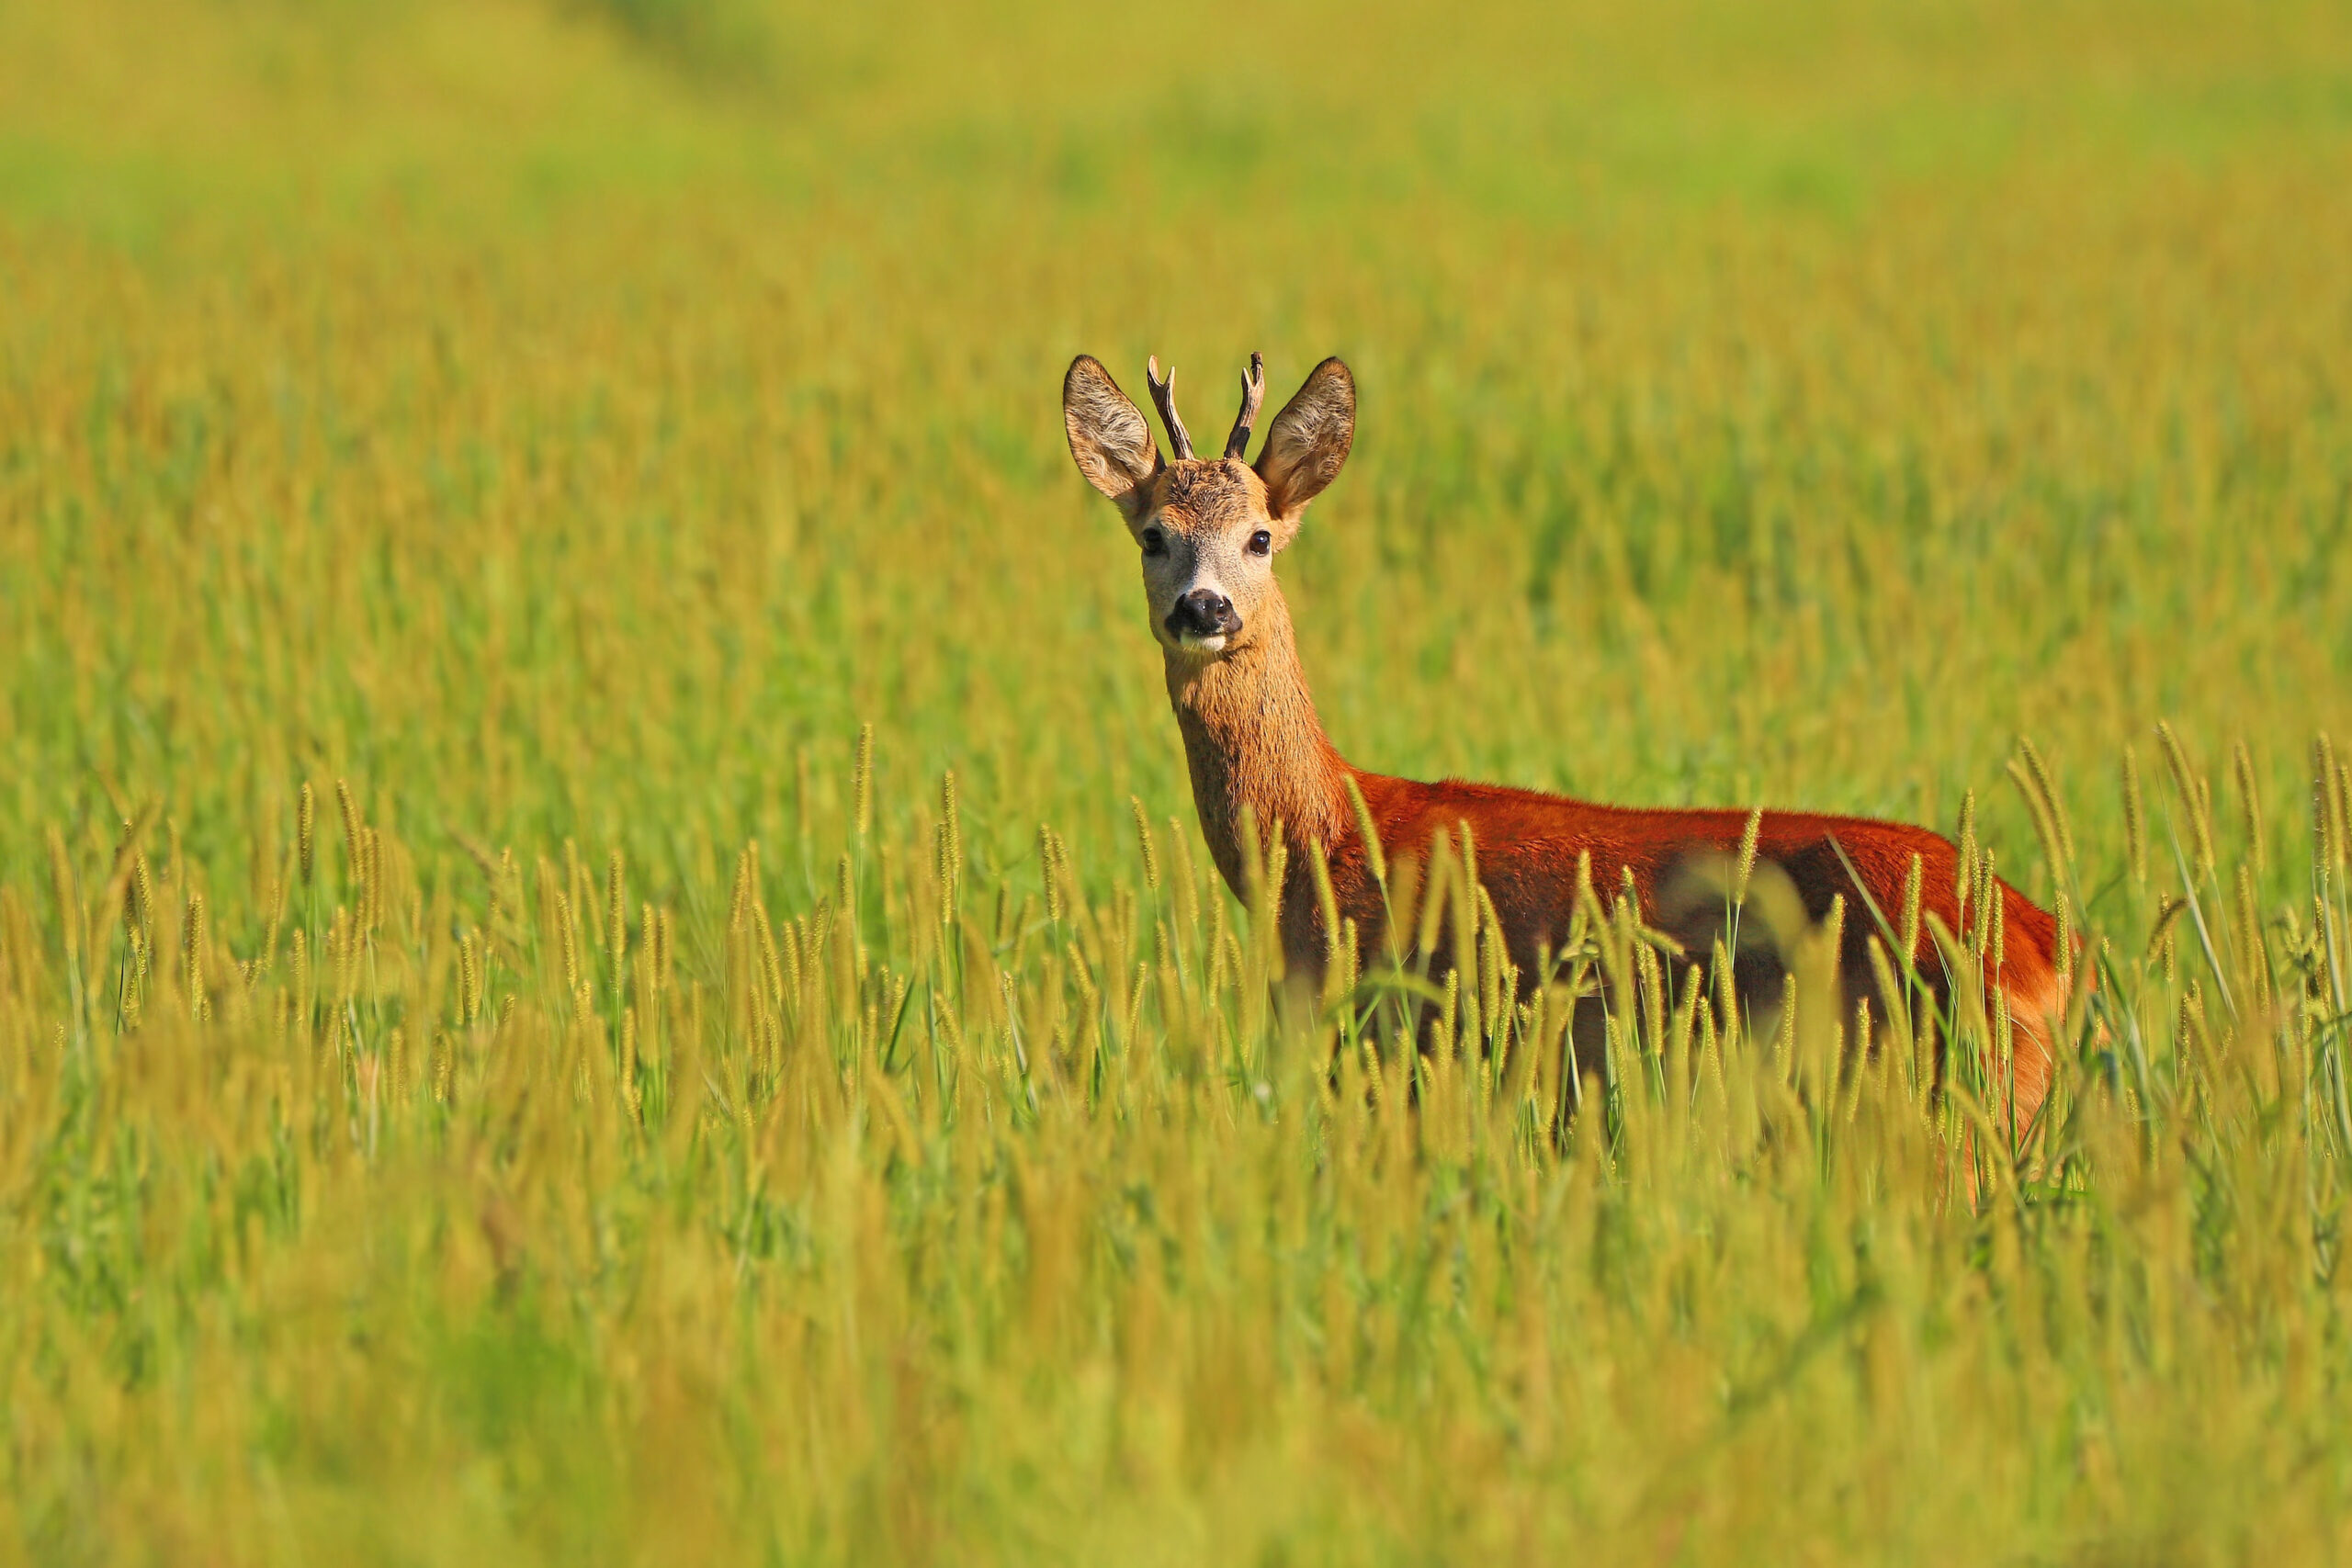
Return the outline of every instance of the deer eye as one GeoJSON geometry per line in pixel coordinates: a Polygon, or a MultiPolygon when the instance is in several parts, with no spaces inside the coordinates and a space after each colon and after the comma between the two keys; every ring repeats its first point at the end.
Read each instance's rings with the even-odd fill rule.
{"type": "Polygon", "coordinates": [[[1148,556],[1156,557],[1164,555],[1166,550],[1164,536],[1157,526],[1143,530],[1141,541],[1144,553],[1148,556]]]}
{"type": "Polygon", "coordinates": [[[1260,556],[1271,555],[1272,543],[1270,532],[1261,529],[1252,534],[1247,547],[1250,553],[1260,556]]]}

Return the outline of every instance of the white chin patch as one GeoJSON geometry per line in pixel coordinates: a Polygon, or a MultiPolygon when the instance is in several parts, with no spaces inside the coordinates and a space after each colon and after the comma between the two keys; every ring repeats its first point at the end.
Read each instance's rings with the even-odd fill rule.
{"type": "Polygon", "coordinates": [[[1187,649],[1205,653],[1213,654],[1224,651],[1227,644],[1227,637],[1222,634],[1202,637],[1188,634],[1182,640],[1187,649]]]}

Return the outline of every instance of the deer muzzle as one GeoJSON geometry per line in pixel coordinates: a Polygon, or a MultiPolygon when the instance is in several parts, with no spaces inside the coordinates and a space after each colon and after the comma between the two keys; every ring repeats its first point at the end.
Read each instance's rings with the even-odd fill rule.
{"type": "Polygon", "coordinates": [[[1241,630],[1242,622],[1227,596],[1212,589],[1203,588],[1191,591],[1180,597],[1163,622],[1170,635],[1178,640],[1186,643],[1219,641],[1241,630]]]}

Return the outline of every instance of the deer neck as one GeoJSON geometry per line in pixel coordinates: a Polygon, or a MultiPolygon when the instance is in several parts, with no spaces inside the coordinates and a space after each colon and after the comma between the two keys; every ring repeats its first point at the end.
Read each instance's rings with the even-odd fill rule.
{"type": "Polygon", "coordinates": [[[1253,816],[1261,837],[1271,843],[1272,825],[1278,823],[1298,865],[1309,840],[1335,845],[1352,820],[1345,783],[1351,773],[1320,726],[1297,656],[1288,609],[1276,591],[1260,610],[1258,636],[1222,657],[1202,661],[1170,651],[1165,653],[1168,688],[1183,739],[1201,825],[1216,866],[1238,896],[1246,896],[1241,829],[1245,810],[1253,816]]]}

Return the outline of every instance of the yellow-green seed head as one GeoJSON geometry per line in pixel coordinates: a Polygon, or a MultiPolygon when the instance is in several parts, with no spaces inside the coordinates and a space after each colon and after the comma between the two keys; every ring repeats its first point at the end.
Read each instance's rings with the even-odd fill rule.
{"type": "Polygon", "coordinates": [[[854,779],[854,832],[861,841],[867,837],[871,829],[874,766],[875,731],[871,721],[861,725],[856,748],[854,779]]]}
{"type": "Polygon", "coordinates": [[[1736,907],[1743,905],[1758,852],[1763,810],[1759,806],[1751,811],[1744,828],[1736,861],[1729,900],[1736,907]]]}
{"type": "Polygon", "coordinates": [[[363,825],[348,779],[338,777],[335,787],[345,832],[347,865],[354,882],[363,879],[365,874],[364,844],[362,835],[363,825]]]}
{"type": "Polygon", "coordinates": [[[621,852],[616,848],[609,853],[605,896],[605,945],[616,977],[619,972],[618,966],[627,948],[627,916],[624,863],[621,852]]]}
{"type": "Polygon", "coordinates": [[[1372,812],[1354,775],[1349,773],[1345,777],[1345,784],[1363,842],[1366,863],[1375,882],[1385,886],[1386,879],[1386,866],[1385,852],[1372,812]]]}
{"type": "Polygon", "coordinates": [[[1161,875],[1157,849],[1148,817],[1138,796],[1130,795],[1130,806],[1143,863],[1147,889],[1156,893],[1160,886],[1161,875]]]}
{"type": "Polygon", "coordinates": [[[300,785],[298,797],[298,862],[300,879],[307,887],[314,879],[316,849],[315,796],[312,786],[307,779],[300,785]]]}
{"type": "Polygon", "coordinates": [[[1963,795],[1957,836],[1958,853],[1956,861],[1956,900],[1964,912],[1974,898],[1977,861],[1977,847],[1975,829],[1976,804],[1973,790],[1969,788],[1963,795]]]}
{"type": "Polygon", "coordinates": [[[2259,789],[2249,747],[2241,739],[2233,749],[2233,776],[2238,789],[2241,812],[2241,826],[2256,872],[2259,874],[2265,866],[2266,857],[2259,789]]]}
{"type": "Polygon", "coordinates": [[[205,1017],[209,1008],[204,962],[207,934],[205,900],[201,892],[190,892],[185,912],[183,933],[183,961],[185,979],[193,1016],[198,1019],[205,1017]]]}

